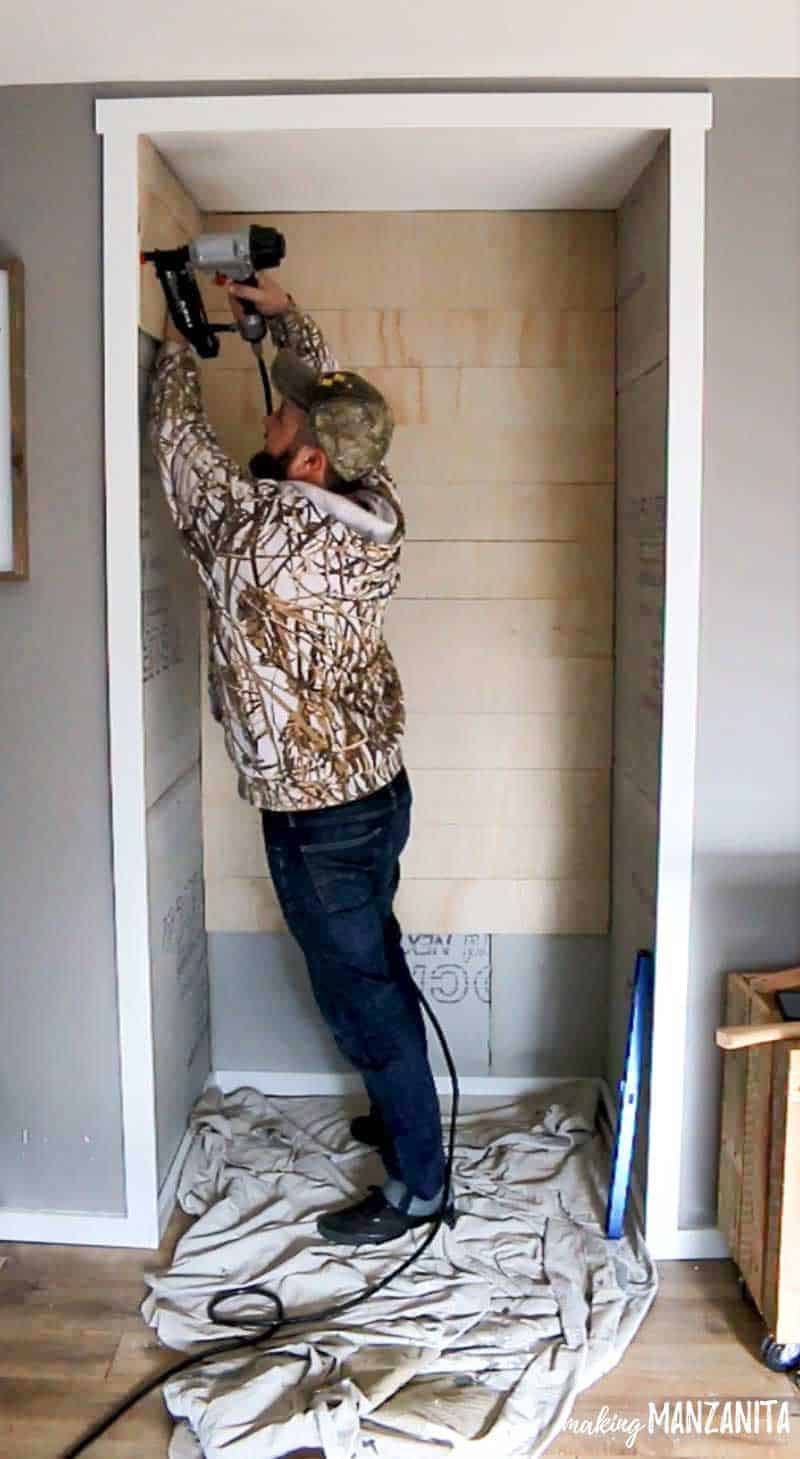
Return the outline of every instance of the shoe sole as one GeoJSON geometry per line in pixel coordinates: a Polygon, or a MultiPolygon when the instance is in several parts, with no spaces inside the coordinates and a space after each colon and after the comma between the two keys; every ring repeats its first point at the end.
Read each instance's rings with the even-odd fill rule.
{"type": "MultiPolygon", "coordinates": [[[[437,1220],[438,1212],[433,1215],[407,1227],[404,1231],[392,1233],[391,1235],[367,1234],[362,1234],[357,1237],[347,1236],[331,1230],[326,1230],[323,1222],[317,1222],[317,1232],[326,1240],[332,1243],[353,1246],[359,1246],[365,1244],[385,1244],[390,1241],[399,1239],[410,1231],[420,1230],[437,1220]]],[[[457,1216],[455,1209],[450,1208],[443,1218],[443,1223],[451,1229],[455,1227],[457,1216]]]]}

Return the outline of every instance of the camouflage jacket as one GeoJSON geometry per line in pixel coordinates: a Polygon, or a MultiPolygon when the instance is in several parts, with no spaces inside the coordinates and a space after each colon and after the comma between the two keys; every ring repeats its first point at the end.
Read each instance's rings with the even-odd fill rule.
{"type": "MultiPolygon", "coordinates": [[[[197,367],[191,349],[170,342],[162,348],[154,374],[150,408],[151,440],[172,514],[208,593],[210,668],[218,697],[227,750],[237,770],[240,795],[256,807],[284,811],[315,809],[361,798],[389,782],[402,767],[401,740],[405,719],[401,682],[383,636],[384,611],[399,582],[399,556],[406,526],[391,477],[382,466],[345,495],[300,482],[257,481],[223,452],[204,413],[197,367]]],[[[338,368],[311,317],[290,311],[269,321],[274,344],[289,347],[322,370],[338,368]]]]}

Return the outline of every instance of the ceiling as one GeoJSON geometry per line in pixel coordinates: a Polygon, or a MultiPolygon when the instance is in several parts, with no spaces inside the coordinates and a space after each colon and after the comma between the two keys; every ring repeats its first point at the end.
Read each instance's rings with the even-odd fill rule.
{"type": "Polygon", "coordinates": [[[30,0],[9,8],[0,51],[0,84],[71,82],[125,83],[226,81],[268,86],[282,80],[298,81],[444,78],[548,80],[707,78],[798,75],[799,30],[796,0],[591,0],[492,0],[491,6],[460,0],[427,0],[423,5],[383,0],[303,0],[243,0],[228,14],[213,0],[166,4],[161,0],[58,0],[30,0]]]}
{"type": "Polygon", "coordinates": [[[616,209],[657,148],[664,132],[628,129],[515,129],[477,130],[462,129],[329,130],[223,134],[203,133],[152,134],[153,142],[202,211],[245,212],[492,210],[616,209]]]}

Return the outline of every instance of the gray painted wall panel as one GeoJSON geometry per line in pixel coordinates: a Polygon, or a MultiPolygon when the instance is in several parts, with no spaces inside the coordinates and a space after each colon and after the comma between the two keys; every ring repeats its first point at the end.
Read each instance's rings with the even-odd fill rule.
{"type": "MultiPolygon", "coordinates": [[[[352,1067],[340,1054],[314,1001],[303,955],[289,933],[212,933],[208,934],[211,995],[212,1060],[215,1070],[296,1073],[353,1073],[352,1067]]],[[[460,1073],[482,1075],[489,1073],[490,937],[410,935],[403,940],[410,971],[440,1022],[460,1073]]],[[[434,1073],[447,1073],[435,1031],[428,1023],[428,1049],[434,1073]]]]}
{"type": "Polygon", "coordinates": [[[579,1076],[603,1076],[605,1071],[605,1026],[608,995],[608,938],[603,936],[549,936],[506,935],[493,937],[491,1060],[492,1075],[579,1076]]]}
{"type": "Polygon", "coordinates": [[[210,1069],[209,1002],[206,935],[204,926],[199,765],[195,765],[160,798],[147,817],[151,975],[154,1040],[158,1179],[161,1186],[185,1132],[191,1107],[201,1092],[210,1069]]]}
{"type": "Polygon", "coordinates": [[[0,1204],[12,1208],[120,1213],[124,1208],[111,863],[104,574],[99,192],[99,143],[93,132],[91,91],[81,87],[0,88],[0,256],[19,255],[26,269],[27,422],[31,570],[27,583],[0,583],[0,741],[3,750],[0,783],[0,1204]]]}
{"type": "MultiPolygon", "coordinates": [[[[409,967],[440,1022],[461,1075],[602,1075],[607,991],[607,939],[603,937],[465,936],[446,937],[411,934],[404,941],[409,967]]],[[[314,1002],[303,957],[289,934],[211,933],[209,939],[214,1068],[221,1070],[331,1073],[352,1071],[333,1044],[314,1002]]],[[[434,1072],[447,1072],[435,1032],[431,1028],[427,1042],[434,1072]]]]}
{"type": "Polygon", "coordinates": [[[688,1050],[681,1197],[682,1221],[696,1225],[714,1219],[718,1141],[720,1054],[714,1044],[725,970],[793,964],[800,958],[800,266],[800,80],[721,82],[715,85],[715,126],[708,139],[707,292],[707,349],[696,833],[693,900],[691,977],[686,1032],[688,1050]]]}

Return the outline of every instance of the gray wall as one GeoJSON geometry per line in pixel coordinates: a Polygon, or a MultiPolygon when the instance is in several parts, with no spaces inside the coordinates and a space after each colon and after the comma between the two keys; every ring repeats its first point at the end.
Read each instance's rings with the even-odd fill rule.
{"type": "MultiPolygon", "coordinates": [[[[604,1074],[608,960],[608,940],[605,936],[427,935],[408,930],[403,943],[411,972],[438,1017],[461,1075],[597,1076],[604,1074]]],[[[339,1053],[317,1009],[302,954],[288,933],[216,933],[208,934],[212,1014],[212,1064],[216,1071],[334,1073],[353,1072],[339,1053]]],[[[447,1073],[435,1032],[429,1027],[428,1044],[435,1073],[447,1073]]]]}
{"type": "Polygon", "coordinates": [[[712,1035],[722,1013],[722,972],[800,961],[800,368],[800,81],[724,82],[715,87],[715,126],[708,143],[707,347],[696,837],[690,996],[687,1021],[688,1097],[685,1109],[681,1212],[686,1225],[714,1220],[720,1060],[712,1035]]]}
{"type": "Polygon", "coordinates": [[[90,1210],[118,1213],[124,1208],[114,962],[106,694],[103,513],[99,199],[99,149],[92,131],[91,94],[84,88],[0,89],[0,252],[21,256],[26,268],[27,416],[31,576],[28,584],[0,583],[0,745],[0,836],[0,1205],[13,1208],[90,1210]]]}
{"type": "MultiPolygon", "coordinates": [[[[0,1058],[3,1107],[2,1200],[44,1208],[121,1209],[120,1121],[116,1065],[103,592],[98,140],[94,137],[89,87],[0,89],[0,198],[5,246],[27,262],[32,579],[28,586],[1,585],[3,804],[0,886],[4,1046],[0,1058]]],[[[798,609],[798,249],[800,80],[714,82],[716,125],[709,139],[707,397],[696,870],[692,978],[687,1037],[702,1054],[690,1079],[681,1200],[685,1220],[713,1220],[719,1067],[712,1040],[724,968],[780,963],[800,952],[798,747],[800,743],[800,613],[798,609]]],[[[193,88],[95,87],[97,94],[140,94],[193,88]]],[[[259,90],[264,87],[213,85],[195,91],[259,90]]]]}

